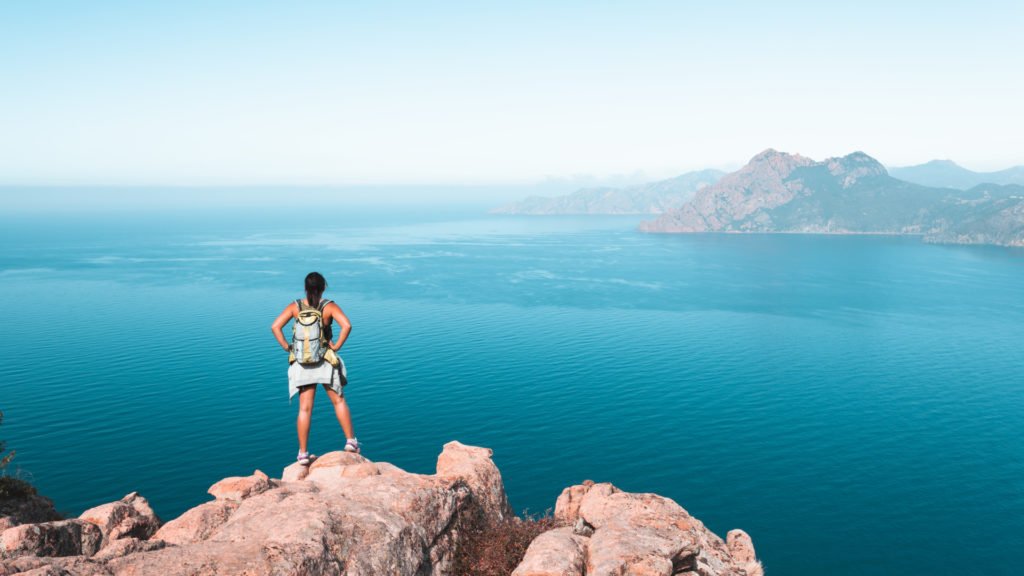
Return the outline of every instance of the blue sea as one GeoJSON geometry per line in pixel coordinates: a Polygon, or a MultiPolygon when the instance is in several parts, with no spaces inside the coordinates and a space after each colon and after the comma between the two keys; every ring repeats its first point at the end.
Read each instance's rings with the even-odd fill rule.
{"type": "MultiPolygon", "coordinates": [[[[346,391],[366,456],[417,472],[432,472],[443,443],[453,440],[492,448],[514,508],[539,514],[551,508],[563,487],[589,479],[672,498],[722,536],[732,527],[748,530],[770,575],[1020,574],[1024,518],[1024,249],[927,245],[916,238],[790,235],[647,235],[635,231],[639,217],[491,217],[478,207],[401,210],[341,206],[310,217],[310,211],[183,210],[0,216],[0,304],[4,329],[0,344],[0,436],[18,453],[6,473],[27,477],[68,515],[138,490],[166,520],[209,498],[205,491],[215,480],[260,469],[275,477],[294,459],[296,402],[287,400],[286,358],[268,330],[273,318],[301,292],[304,274],[318,269],[355,328],[343,351],[351,379],[346,391]]],[[[320,453],[341,448],[345,440],[321,391],[314,413],[311,449],[320,453]]]]}

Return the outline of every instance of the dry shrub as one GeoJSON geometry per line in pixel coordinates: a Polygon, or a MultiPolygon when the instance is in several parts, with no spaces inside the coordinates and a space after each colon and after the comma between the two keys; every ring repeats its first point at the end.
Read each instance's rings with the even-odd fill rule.
{"type": "Polygon", "coordinates": [[[0,476],[0,500],[22,500],[37,494],[36,489],[26,481],[22,479],[10,476],[0,476]]]}
{"type": "Polygon", "coordinates": [[[459,544],[455,553],[455,575],[460,576],[508,576],[522,560],[528,546],[539,534],[558,526],[551,514],[507,518],[501,521],[494,521],[477,512],[470,512],[461,519],[459,525],[459,544]]]}
{"type": "MultiPolygon", "coordinates": [[[[5,454],[6,448],[6,442],[0,439],[0,499],[23,499],[36,494],[35,489],[27,482],[19,478],[8,476],[4,470],[8,467],[15,454],[13,450],[5,454]]],[[[3,420],[3,412],[0,410],[0,424],[3,420]]]]}
{"type": "MultiPolygon", "coordinates": [[[[37,493],[35,489],[30,483],[23,479],[16,477],[7,475],[6,469],[15,455],[15,451],[11,450],[5,454],[6,448],[6,442],[0,439],[0,500],[23,500],[36,495],[37,493]]],[[[4,412],[0,411],[0,424],[2,424],[4,412]]]]}

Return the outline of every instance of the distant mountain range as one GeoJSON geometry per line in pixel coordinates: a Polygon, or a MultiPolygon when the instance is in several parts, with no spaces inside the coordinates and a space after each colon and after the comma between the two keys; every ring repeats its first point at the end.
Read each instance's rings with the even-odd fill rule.
{"type": "Polygon", "coordinates": [[[985,183],[998,184],[1009,184],[1024,185],[1024,166],[1018,166],[995,172],[975,172],[960,166],[950,160],[933,160],[924,164],[914,166],[889,168],[888,172],[893,177],[925,186],[954,188],[966,190],[985,183]]]}
{"type": "Polygon", "coordinates": [[[684,174],[680,176],[647,184],[618,188],[610,187],[584,188],[566,196],[550,197],[533,196],[492,210],[494,214],[539,215],[600,214],[618,215],[637,214],[659,214],[678,207],[690,200],[697,191],[718,181],[726,173],[708,169],[684,174]]]}
{"type": "Polygon", "coordinates": [[[788,154],[769,149],[757,155],[743,168],[698,191],[690,201],[652,221],[641,223],[641,230],[649,232],[685,233],[702,232],[767,232],[865,234],[918,234],[933,242],[994,244],[1010,246],[1024,246],[1024,185],[981,184],[968,190],[920,185],[892,177],[878,161],[861,152],[817,162],[799,155],[788,154]]]}

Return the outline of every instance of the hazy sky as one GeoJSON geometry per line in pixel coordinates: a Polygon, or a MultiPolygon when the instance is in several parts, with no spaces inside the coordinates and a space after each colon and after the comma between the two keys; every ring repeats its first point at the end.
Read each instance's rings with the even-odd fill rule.
{"type": "Polygon", "coordinates": [[[767,146],[819,158],[863,150],[891,167],[947,157],[978,171],[1024,163],[1024,2],[848,2],[842,7],[820,2],[448,2],[140,2],[24,0],[0,3],[0,184],[203,184],[513,183],[576,175],[643,174],[657,178],[705,167],[736,167],[767,146]]]}

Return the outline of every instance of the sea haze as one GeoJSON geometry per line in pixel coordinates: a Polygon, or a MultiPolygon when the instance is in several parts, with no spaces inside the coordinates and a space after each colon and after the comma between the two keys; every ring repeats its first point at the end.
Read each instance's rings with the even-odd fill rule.
{"type": "MultiPolygon", "coordinates": [[[[286,358],[270,335],[269,324],[290,299],[300,297],[303,275],[319,269],[355,328],[343,352],[351,376],[347,394],[367,457],[430,473],[443,444],[452,439],[493,448],[514,508],[540,512],[552,507],[562,487],[588,479],[672,497],[720,535],[735,527],[749,531],[769,574],[913,574],[1015,574],[1024,520],[1024,299],[1024,249],[927,245],[916,238],[794,235],[649,235],[636,232],[640,217],[489,217],[476,210],[398,212],[363,207],[310,217],[309,211],[171,213],[72,217],[4,217],[0,225],[0,303],[8,336],[0,341],[0,434],[18,453],[9,472],[23,474],[69,515],[137,489],[166,520],[209,498],[205,489],[219,478],[262,470],[275,477],[295,457],[294,404],[287,401],[286,358]]],[[[341,448],[344,439],[321,392],[315,411],[311,447],[320,453],[341,448]]]]}

